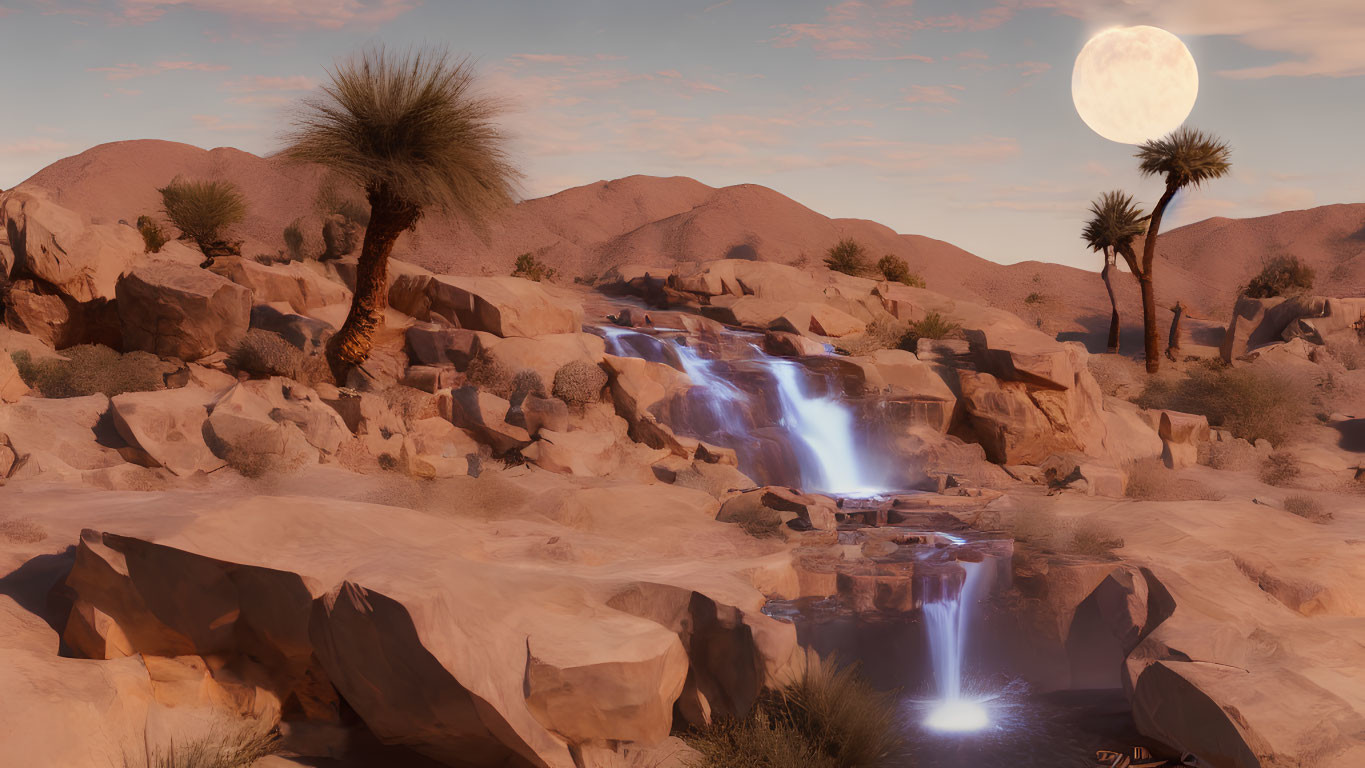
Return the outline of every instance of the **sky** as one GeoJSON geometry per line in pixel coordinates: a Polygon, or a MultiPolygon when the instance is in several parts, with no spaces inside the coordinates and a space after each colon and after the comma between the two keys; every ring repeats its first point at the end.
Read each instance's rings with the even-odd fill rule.
{"type": "Polygon", "coordinates": [[[0,0],[0,188],[9,188],[48,164],[102,142],[151,137],[266,154],[279,150],[292,105],[324,83],[332,63],[368,46],[443,46],[476,62],[483,90],[507,100],[505,123],[527,198],[630,174],[687,175],[714,186],[754,182],[774,189],[827,216],[873,219],[901,232],[940,238],[1001,264],[1033,259],[1096,269],[1100,266],[1078,237],[1089,200],[1110,189],[1125,189],[1150,207],[1162,183],[1138,176],[1132,148],[1095,135],[1078,117],[1070,93],[1075,57],[1090,36],[1115,25],[1152,24],[1181,36],[1200,68],[1199,96],[1187,124],[1215,133],[1233,146],[1232,176],[1176,199],[1168,227],[1216,216],[1244,217],[1327,204],[1365,201],[1365,3],[1360,0],[896,0],[574,0],[0,0]]]}

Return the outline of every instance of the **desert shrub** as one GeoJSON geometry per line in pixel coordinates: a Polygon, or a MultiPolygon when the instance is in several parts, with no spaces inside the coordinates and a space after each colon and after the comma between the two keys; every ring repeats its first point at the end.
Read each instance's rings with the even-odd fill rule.
{"type": "Polygon", "coordinates": [[[845,238],[829,248],[824,259],[824,264],[831,270],[854,276],[859,275],[867,271],[866,252],[863,246],[851,238],[845,238]]]}
{"type": "Polygon", "coordinates": [[[283,230],[283,237],[289,256],[294,260],[301,260],[303,257],[303,251],[305,239],[302,227],[302,220],[297,218],[283,230]]]}
{"type": "Polygon", "coordinates": [[[1223,499],[1222,495],[1193,480],[1180,478],[1174,470],[1168,469],[1158,458],[1146,458],[1129,464],[1127,468],[1127,482],[1125,493],[1127,497],[1138,500],[1151,501],[1183,501],[1194,500],[1215,501],[1223,499]]]}
{"type": "Polygon", "coordinates": [[[692,764],[697,768],[773,768],[795,766],[806,768],[874,768],[898,764],[904,745],[900,721],[894,695],[875,690],[859,673],[855,665],[840,667],[833,659],[808,662],[802,676],[762,696],[751,715],[738,722],[721,722],[691,735],[688,740],[701,757],[692,764]]]}
{"type": "Polygon", "coordinates": [[[232,354],[231,361],[238,370],[260,377],[281,376],[311,385],[332,379],[324,356],[310,355],[285,339],[278,333],[261,329],[250,329],[232,354]]]}
{"type": "Polygon", "coordinates": [[[530,395],[541,397],[546,397],[546,390],[542,379],[536,371],[529,369],[521,369],[514,374],[509,385],[510,397],[519,397],[530,395]]]}
{"type": "Polygon", "coordinates": [[[15,544],[31,544],[45,540],[48,534],[42,527],[32,520],[27,518],[5,518],[0,520],[0,538],[15,544]]]}
{"type": "Polygon", "coordinates": [[[1066,529],[1056,512],[1041,499],[1028,499],[1021,502],[1019,510],[1010,521],[1008,532],[1015,541],[1027,544],[1040,551],[1058,551],[1066,529]]]}
{"type": "Polygon", "coordinates": [[[1249,470],[1257,467],[1264,458],[1262,452],[1249,442],[1239,437],[1232,440],[1209,443],[1207,463],[1210,468],[1227,471],[1240,471],[1249,470]]]}
{"type": "Polygon", "coordinates": [[[207,254],[213,245],[223,241],[227,229],[245,219],[247,201],[235,184],[221,180],[190,181],[177,177],[170,184],[158,190],[162,197],[164,212],[185,238],[192,240],[207,254]]]}
{"type": "Polygon", "coordinates": [[[847,336],[838,340],[835,349],[839,354],[850,355],[863,355],[882,349],[896,348],[907,331],[907,325],[889,317],[882,317],[874,320],[866,325],[864,333],[847,336]]]}
{"type": "Polygon", "coordinates": [[[78,345],[61,351],[67,359],[32,359],[27,351],[12,352],[11,357],[23,381],[46,398],[71,398],[101,393],[111,397],[128,392],[150,391],[164,388],[166,374],[174,371],[176,367],[149,353],[138,351],[122,354],[104,345],[78,345]]]}
{"type": "Polygon", "coordinates": [[[1325,510],[1319,500],[1307,494],[1293,494],[1284,499],[1283,506],[1286,511],[1316,523],[1324,524],[1332,519],[1333,515],[1325,510]]]}
{"type": "Polygon", "coordinates": [[[948,337],[960,328],[959,324],[950,321],[937,312],[929,312],[923,319],[911,323],[899,341],[898,347],[912,352],[916,351],[919,339],[924,338],[935,340],[940,340],[948,337]]]}
{"type": "Polygon", "coordinates": [[[124,768],[246,768],[280,750],[280,737],[275,730],[256,723],[218,729],[198,738],[172,742],[167,749],[149,749],[145,762],[134,762],[124,757],[124,768]]]}
{"type": "Polygon", "coordinates": [[[512,393],[512,384],[514,377],[514,373],[504,365],[492,358],[481,355],[472,359],[466,371],[466,380],[470,385],[507,399],[512,393]]]}
{"type": "Polygon", "coordinates": [[[1046,298],[1040,292],[1030,292],[1024,299],[1024,303],[1031,305],[1041,304],[1046,298]]]}
{"type": "Polygon", "coordinates": [[[1346,370],[1351,371],[1365,369],[1365,347],[1359,344],[1346,343],[1333,341],[1328,343],[1327,347],[1330,353],[1346,370]]]}
{"type": "Polygon", "coordinates": [[[556,371],[552,385],[552,394],[567,403],[572,407],[582,407],[600,401],[602,389],[607,385],[607,376],[601,367],[585,360],[574,360],[562,366],[556,371]]]}
{"type": "Polygon", "coordinates": [[[159,253],[162,247],[169,241],[169,237],[160,223],[146,215],[142,215],[137,218],[136,227],[144,241],[145,253],[159,253]]]}
{"type": "Polygon", "coordinates": [[[1314,270],[1296,256],[1288,255],[1281,255],[1268,260],[1259,274],[1254,277],[1242,291],[1246,296],[1254,298],[1268,298],[1306,291],[1312,288],[1315,278],[1314,270]]]}
{"type": "Polygon", "coordinates": [[[369,203],[361,197],[359,193],[349,188],[335,177],[329,176],[320,186],[315,198],[314,209],[322,217],[338,215],[362,227],[367,226],[371,215],[369,203]]]}
{"type": "Polygon", "coordinates": [[[1292,436],[1311,414],[1314,391],[1312,385],[1294,376],[1253,366],[1231,367],[1216,363],[1194,366],[1184,378],[1152,378],[1136,401],[1145,408],[1168,409],[1207,416],[1211,425],[1228,429],[1235,435],[1253,442],[1259,439],[1279,443],[1292,436]]]}
{"type": "Polygon", "coordinates": [[[1083,520],[1074,527],[1067,549],[1070,553],[1094,557],[1112,557],[1115,550],[1124,547],[1124,541],[1113,529],[1102,523],[1091,520],[1083,520]]]}
{"type": "Polygon", "coordinates": [[[1291,454],[1277,451],[1265,458],[1261,465],[1260,472],[1260,478],[1264,483],[1274,486],[1287,486],[1299,477],[1301,470],[1295,457],[1291,454]]]}
{"type": "Polygon", "coordinates": [[[525,278],[538,282],[553,280],[556,274],[556,270],[537,259],[534,255],[528,252],[522,254],[517,257],[511,276],[525,278]]]}
{"type": "Polygon", "coordinates": [[[893,254],[886,254],[877,262],[877,268],[886,280],[899,283],[918,288],[926,288],[926,283],[921,276],[911,271],[905,260],[893,254]]]}

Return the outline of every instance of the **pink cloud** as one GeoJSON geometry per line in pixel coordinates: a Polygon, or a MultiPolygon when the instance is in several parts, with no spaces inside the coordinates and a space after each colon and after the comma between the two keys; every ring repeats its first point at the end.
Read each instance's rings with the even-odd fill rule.
{"type": "Polygon", "coordinates": [[[1020,71],[1022,76],[1028,77],[1040,74],[1051,69],[1052,65],[1046,62],[1028,61],[1016,63],[1015,68],[1020,71]]]}
{"type": "Polygon", "coordinates": [[[69,143],[47,138],[23,139],[5,144],[0,144],[0,156],[15,157],[51,154],[66,151],[72,147],[69,143]]]}
{"type": "Polygon", "coordinates": [[[217,72],[230,70],[229,66],[186,61],[161,61],[152,65],[122,64],[104,67],[89,68],[88,71],[104,73],[107,79],[113,81],[121,81],[161,74],[166,72],[177,71],[217,72]]]}
{"type": "Polygon", "coordinates": [[[197,114],[192,115],[192,119],[197,126],[205,130],[217,132],[233,132],[238,133],[255,131],[258,127],[249,123],[234,123],[228,122],[221,116],[197,114]]]}
{"type": "Polygon", "coordinates": [[[960,101],[948,91],[951,89],[960,91],[965,89],[961,85],[940,86],[932,86],[912,85],[904,91],[905,95],[904,101],[910,103],[943,104],[956,104],[960,101]]]}
{"type": "Polygon", "coordinates": [[[353,24],[374,24],[389,21],[415,7],[415,0],[117,0],[123,17],[135,23],[143,23],[156,20],[172,9],[192,9],[264,23],[285,24],[300,27],[319,27],[327,29],[337,29],[353,24]]]}
{"type": "Polygon", "coordinates": [[[294,76],[249,76],[224,84],[223,90],[239,93],[272,92],[287,92],[308,91],[318,87],[319,83],[315,78],[299,75],[294,76]]]}
{"type": "Polygon", "coordinates": [[[974,16],[966,17],[957,14],[921,17],[914,15],[913,0],[893,0],[877,3],[864,2],[860,0],[848,0],[826,8],[826,15],[821,21],[777,25],[781,33],[769,42],[778,48],[808,45],[825,58],[883,61],[912,60],[933,63],[932,57],[913,54],[903,54],[894,52],[908,43],[914,33],[926,30],[977,31],[998,28],[1013,17],[1018,0],[1006,0],[974,16]]]}

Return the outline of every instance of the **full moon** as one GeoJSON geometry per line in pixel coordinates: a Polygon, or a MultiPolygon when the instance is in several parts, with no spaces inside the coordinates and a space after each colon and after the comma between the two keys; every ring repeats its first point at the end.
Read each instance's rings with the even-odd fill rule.
{"type": "Polygon", "coordinates": [[[1179,127],[1192,110],[1198,93],[1198,70],[1188,49],[1178,37],[1162,29],[1149,26],[1135,26],[1105,30],[1089,40],[1076,59],[1072,80],[1073,99],[1078,113],[1087,125],[1098,134],[1114,142],[1136,144],[1160,137],[1179,127]]]}

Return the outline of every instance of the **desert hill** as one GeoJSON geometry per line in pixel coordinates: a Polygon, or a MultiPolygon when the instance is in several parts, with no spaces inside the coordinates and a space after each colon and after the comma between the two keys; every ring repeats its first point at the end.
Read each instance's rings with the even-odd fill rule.
{"type": "MultiPolygon", "coordinates": [[[[1049,332],[1094,340],[1102,339],[1110,315],[1103,285],[1094,272],[1036,261],[1003,266],[936,239],[899,233],[870,220],[828,218],[764,186],[745,184],[716,189],[686,177],[635,176],[590,184],[522,202],[501,214],[480,233],[448,216],[432,214],[398,244],[396,255],[437,271],[467,274],[508,274],[517,255],[530,252],[557,269],[562,279],[593,278],[625,262],[666,267],[678,261],[741,257],[817,268],[825,249],[849,236],[864,244],[874,259],[888,252],[902,257],[938,292],[1014,311],[1049,332]]],[[[208,150],[171,142],[142,139],[101,145],[51,165],[22,184],[51,191],[62,204],[104,221],[131,220],[160,208],[156,189],[176,176],[225,178],[239,185],[252,205],[240,232],[247,255],[280,251],[283,229],[298,218],[315,241],[321,226],[313,204],[323,173],[229,148],[208,150]]],[[[1301,256],[1319,271],[1319,294],[1356,295],[1365,289],[1365,206],[1333,206],[1245,220],[1214,218],[1164,234],[1159,250],[1158,299],[1165,305],[1181,299],[1198,314],[1214,319],[1226,317],[1237,289],[1270,257],[1284,252],[1301,256]]],[[[1135,332],[1139,303],[1135,282],[1121,274],[1116,281],[1129,333],[1135,332]]]]}

